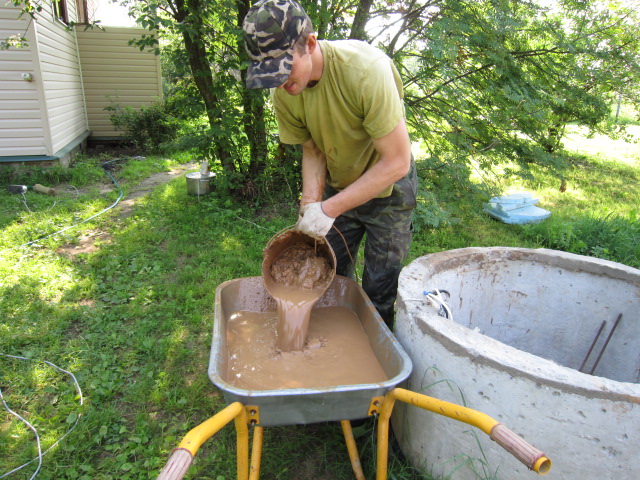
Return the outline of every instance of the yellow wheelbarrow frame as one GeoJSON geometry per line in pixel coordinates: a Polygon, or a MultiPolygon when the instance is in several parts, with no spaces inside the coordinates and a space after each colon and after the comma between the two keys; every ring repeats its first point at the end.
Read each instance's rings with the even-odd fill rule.
{"type": "MultiPolygon", "coordinates": [[[[376,480],[386,480],[388,465],[388,444],[389,422],[396,400],[454,419],[473,426],[481,430],[530,469],[542,476],[550,471],[551,461],[544,453],[531,445],[504,425],[485,414],[472,409],[400,388],[395,388],[382,397],[373,398],[369,410],[369,415],[379,415],[377,433],[376,480]]],[[[264,428],[259,425],[259,407],[244,406],[241,402],[234,402],[206,421],[188,432],[179,445],[172,453],[157,480],[180,480],[185,475],[201,445],[230,422],[234,420],[237,434],[237,480],[255,480],[259,478],[264,428]],[[249,425],[254,425],[251,465],[249,463],[249,425]]],[[[365,480],[356,445],[349,420],[342,420],[341,424],[353,470],[357,480],[365,480]]]]}

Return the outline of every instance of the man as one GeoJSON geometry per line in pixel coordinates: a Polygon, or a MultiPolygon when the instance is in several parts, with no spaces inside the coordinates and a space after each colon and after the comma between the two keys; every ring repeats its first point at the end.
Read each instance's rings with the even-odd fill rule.
{"type": "Polygon", "coordinates": [[[352,276],[359,245],[366,232],[365,259],[362,286],[387,325],[392,329],[398,277],[409,248],[412,233],[411,220],[416,194],[416,176],[405,122],[401,79],[391,60],[379,50],[363,42],[353,40],[325,41],[317,40],[309,17],[295,0],[261,0],[251,8],[244,20],[245,45],[251,60],[247,75],[247,88],[272,88],[272,99],[279,127],[280,140],[286,144],[302,144],[302,174],[301,217],[296,226],[302,232],[318,238],[326,235],[336,254],[338,275],[352,276]]]}

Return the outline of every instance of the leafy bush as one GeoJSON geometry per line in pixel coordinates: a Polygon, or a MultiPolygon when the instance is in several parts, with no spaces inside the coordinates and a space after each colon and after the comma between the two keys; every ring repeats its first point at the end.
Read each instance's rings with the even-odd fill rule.
{"type": "Polygon", "coordinates": [[[454,221],[452,218],[451,213],[440,205],[436,196],[432,191],[419,187],[417,194],[417,204],[413,214],[413,223],[414,231],[418,232],[426,228],[438,228],[454,221]]]}
{"type": "Polygon", "coordinates": [[[123,106],[116,104],[106,107],[105,110],[111,111],[110,119],[115,129],[124,133],[124,140],[132,144],[138,149],[148,149],[155,152],[163,145],[176,139],[179,128],[179,121],[169,113],[165,103],[160,103],[135,109],[130,106],[123,106]]]}

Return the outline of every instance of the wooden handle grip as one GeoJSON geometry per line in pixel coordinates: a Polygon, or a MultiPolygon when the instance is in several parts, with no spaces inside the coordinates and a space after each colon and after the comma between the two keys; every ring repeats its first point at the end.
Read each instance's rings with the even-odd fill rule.
{"type": "Polygon", "coordinates": [[[39,192],[42,193],[50,195],[56,195],[56,190],[52,188],[43,186],[44,185],[39,184],[35,184],[33,188],[34,190],[39,192]]]}
{"type": "Polygon", "coordinates": [[[529,468],[542,475],[546,474],[550,470],[551,461],[546,457],[544,453],[531,445],[522,438],[510,430],[502,424],[498,423],[493,428],[490,434],[490,438],[495,441],[529,468]]]}
{"type": "Polygon", "coordinates": [[[160,475],[157,478],[157,480],[179,480],[183,478],[193,461],[193,457],[190,451],[183,448],[178,448],[173,451],[160,475]]]}

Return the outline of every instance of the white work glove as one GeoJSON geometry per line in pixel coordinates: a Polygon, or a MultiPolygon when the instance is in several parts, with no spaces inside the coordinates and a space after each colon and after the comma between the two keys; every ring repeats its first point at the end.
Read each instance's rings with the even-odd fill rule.
{"type": "Polygon", "coordinates": [[[295,229],[312,237],[318,239],[320,239],[328,233],[332,226],[335,220],[335,218],[330,217],[323,212],[321,204],[323,202],[314,202],[306,205],[302,210],[302,216],[298,221],[295,227],[295,229]]]}

